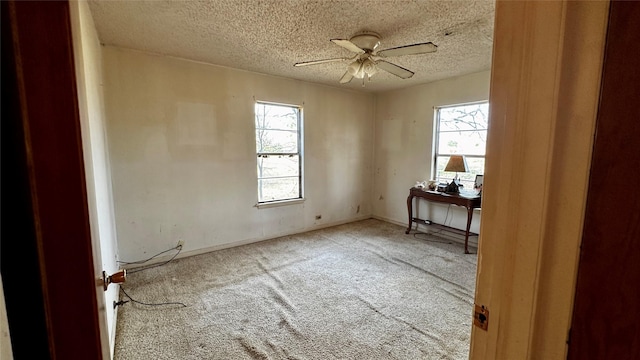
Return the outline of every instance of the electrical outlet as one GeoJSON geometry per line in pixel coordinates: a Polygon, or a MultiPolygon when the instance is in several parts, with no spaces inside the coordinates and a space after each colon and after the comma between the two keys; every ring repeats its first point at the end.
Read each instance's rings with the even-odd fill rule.
{"type": "Polygon", "coordinates": [[[183,247],[184,245],[184,240],[180,239],[178,242],[177,247],[183,247]]]}

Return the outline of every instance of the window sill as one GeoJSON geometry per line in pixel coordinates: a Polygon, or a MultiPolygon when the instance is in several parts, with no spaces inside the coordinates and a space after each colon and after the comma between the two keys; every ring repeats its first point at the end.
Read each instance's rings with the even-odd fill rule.
{"type": "Polygon", "coordinates": [[[264,203],[259,203],[255,205],[258,209],[277,207],[289,205],[301,204],[306,200],[303,198],[300,199],[296,199],[277,201],[270,202],[264,203]]]}

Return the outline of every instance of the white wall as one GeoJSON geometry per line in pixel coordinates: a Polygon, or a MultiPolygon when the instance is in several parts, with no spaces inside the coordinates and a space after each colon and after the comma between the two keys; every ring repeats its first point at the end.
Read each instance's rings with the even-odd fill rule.
{"type": "Polygon", "coordinates": [[[104,47],[105,103],[108,126],[119,255],[125,261],[144,259],[175,246],[180,239],[184,240],[184,255],[265,239],[370,217],[372,183],[374,96],[356,92],[114,47],[104,47]],[[256,100],[302,105],[304,117],[305,202],[299,204],[257,209],[254,104],[256,100]],[[322,220],[315,220],[315,215],[322,215],[322,220]]]}
{"type": "MultiPolygon", "coordinates": [[[[404,89],[378,94],[376,98],[374,186],[372,195],[373,215],[378,218],[397,223],[408,225],[408,217],[406,200],[409,194],[409,189],[418,181],[433,179],[432,173],[434,124],[434,107],[486,100],[489,98],[490,72],[486,71],[404,89]]],[[[460,229],[465,229],[467,216],[465,208],[452,206],[447,218],[447,205],[429,204],[419,200],[418,216],[422,218],[428,218],[441,223],[447,219],[447,224],[460,229]]],[[[475,210],[471,230],[479,233],[480,210],[475,210]]],[[[477,238],[470,238],[470,243],[477,243],[477,238]]]]}
{"type": "MultiPolygon", "coordinates": [[[[113,207],[110,167],[107,145],[103,105],[101,48],[90,11],[85,1],[71,1],[70,9],[73,36],[81,127],[89,212],[96,278],[101,278],[101,271],[105,270],[109,275],[117,271],[116,254],[117,245],[113,207]]],[[[104,349],[110,349],[111,353],[107,352],[105,358],[113,354],[115,335],[116,314],[112,305],[118,298],[118,290],[116,286],[111,286],[106,293],[101,287],[97,287],[102,341],[110,346],[103,346],[104,349]]]]}

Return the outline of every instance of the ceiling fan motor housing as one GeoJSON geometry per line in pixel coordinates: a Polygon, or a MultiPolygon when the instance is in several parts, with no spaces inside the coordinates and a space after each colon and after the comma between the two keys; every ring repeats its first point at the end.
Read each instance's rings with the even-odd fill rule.
{"type": "Polygon", "coordinates": [[[350,38],[351,42],[360,48],[368,52],[374,51],[380,44],[380,35],[374,32],[364,32],[357,34],[350,38]]]}

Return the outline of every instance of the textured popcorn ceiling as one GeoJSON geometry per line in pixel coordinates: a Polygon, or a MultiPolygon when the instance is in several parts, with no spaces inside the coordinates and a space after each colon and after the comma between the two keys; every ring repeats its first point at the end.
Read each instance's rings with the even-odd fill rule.
{"type": "Polygon", "coordinates": [[[494,1],[354,0],[322,1],[300,0],[287,0],[137,1],[120,1],[88,0],[100,39],[103,44],[135,49],[256,72],[363,91],[382,91],[401,88],[490,69],[494,13],[494,1]],[[438,46],[437,53],[392,57],[386,60],[416,72],[411,79],[402,79],[388,73],[381,71],[362,87],[362,80],[354,78],[350,84],[339,84],[339,80],[346,70],[348,61],[300,67],[292,66],[297,62],[351,56],[352,53],[330,42],[332,38],[348,39],[359,31],[375,31],[382,37],[379,49],[383,49],[424,42],[432,42],[438,46]]]}

